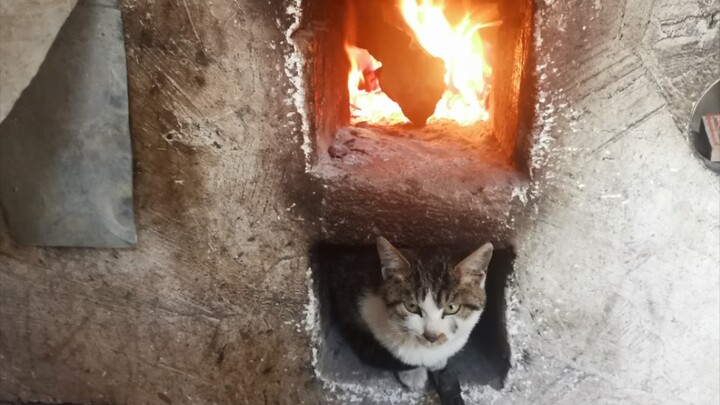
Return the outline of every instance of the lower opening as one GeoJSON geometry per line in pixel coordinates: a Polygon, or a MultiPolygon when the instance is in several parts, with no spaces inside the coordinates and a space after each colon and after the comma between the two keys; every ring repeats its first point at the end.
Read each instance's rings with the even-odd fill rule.
{"type": "MultiPolygon", "coordinates": [[[[382,348],[371,335],[346,326],[336,307],[330,280],[331,275],[338,276],[352,284],[358,271],[376,272],[380,276],[380,264],[376,246],[318,245],[311,253],[311,263],[319,302],[321,347],[318,347],[318,371],[323,378],[337,384],[366,387],[372,390],[405,390],[395,377],[394,371],[411,368],[398,361],[382,348]]],[[[449,360],[446,370],[459,377],[462,388],[484,385],[500,390],[510,367],[510,349],[506,327],[506,309],[505,290],[513,267],[515,255],[513,248],[495,249],[488,270],[486,284],[486,307],[466,346],[449,360]]],[[[458,252],[469,252],[474,249],[457,248],[458,252]]]]}

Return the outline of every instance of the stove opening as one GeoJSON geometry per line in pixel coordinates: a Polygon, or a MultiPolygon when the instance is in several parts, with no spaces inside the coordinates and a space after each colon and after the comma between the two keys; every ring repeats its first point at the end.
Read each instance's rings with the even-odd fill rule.
{"type": "MultiPolygon", "coordinates": [[[[409,393],[395,378],[392,370],[398,370],[398,361],[382,350],[374,349],[378,344],[372,337],[346,328],[337,313],[329,279],[331,273],[340,274],[343,278],[353,279],[352,270],[347,267],[348,260],[354,263],[367,263],[367,271],[381,271],[376,247],[372,245],[356,246],[322,244],[316,247],[310,255],[314,284],[314,293],[319,304],[319,327],[316,345],[318,362],[316,366],[319,374],[327,383],[355,390],[357,394],[370,397],[371,403],[374,395],[384,398],[392,392],[409,393]]],[[[470,339],[462,350],[448,361],[447,369],[459,377],[462,389],[468,395],[484,386],[489,386],[497,390],[501,390],[510,367],[510,351],[506,323],[506,290],[514,265],[515,253],[512,245],[494,252],[488,270],[486,285],[487,302],[480,320],[473,330],[470,339]]],[[[474,248],[463,249],[468,252],[474,248]]]]}
{"type": "Polygon", "coordinates": [[[378,232],[399,242],[416,245],[451,244],[478,237],[508,239],[507,223],[512,201],[528,183],[532,124],[535,101],[532,79],[532,0],[308,0],[304,6],[302,26],[293,38],[305,55],[309,93],[311,157],[310,174],[324,185],[320,215],[324,241],[343,244],[367,244],[378,232]]]}
{"type": "MultiPolygon", "coordinates": [[[[523,173],[527,170],[529,126],[533,100],[528,69],[532,31],[532,2],[528,0],[489,1],[483,0],[313,0],[308,2],[305,29],[312,38],[310,52],[317,159],[353,159],[352,155],[373,153],[366,145],[359,148],[348,147],[348,141],[373,144],[413,140],[430,142],[438,150],[484,162],[492,166],[523,173]],[[446,151],[448,144],[460,145],[462,150],[446,151]]],[[[402,149],[412,149],[411,145],[401,145],[402,149]]]]}

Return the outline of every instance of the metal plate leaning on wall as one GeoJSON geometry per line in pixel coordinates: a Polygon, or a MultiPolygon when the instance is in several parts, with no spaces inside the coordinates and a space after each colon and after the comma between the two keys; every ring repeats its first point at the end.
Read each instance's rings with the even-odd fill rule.
{"type": "Polygon", "coordinates": [[[0,200],[11,235],[18,243],[25,245],[119,248],[136,244],[132,191],[132,157],[129,126],[126,65],[121,14],[116,0],[91,1],[80,0],[58,34],[37,74],[0,126],[0,200]]]}

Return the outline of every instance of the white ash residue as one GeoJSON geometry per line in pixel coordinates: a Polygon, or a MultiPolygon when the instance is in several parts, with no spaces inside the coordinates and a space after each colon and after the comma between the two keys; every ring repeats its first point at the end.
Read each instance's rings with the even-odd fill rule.
{"type": "MultiPolygon", "coordinates": [[[[557,125],[557,118],[560,111],[566,108],[567,104],[563,101],[565,97],[563,90],[551,85],[549,79],[559,74],[559,69],[551,57],[553,51],[542,53],[537,62],[535,73],[537,81],[537,100],[535,110],[535,120],[533,127],[532,144],[530,154],[530,175],[531,181],[526,193],[525,199],[519,198],[523,203],[528,202],[537,215],[538,207],[538,198],[541,194],[543,186],[553,177],[554,165],[552,158],[552,148],[557,144],[553,134],[557,125]]],[[[543,39],[541,28],[544,17],[540,11],[535,15],[537,28],[534,33],[534,41],[536,48],[543,46],[552,48],[555,44],[548,44],[543,39]]]]}
{"type": "MultiPolygon", "coordinates": [[[[531,181],[527,189],[513,193],[524,205],[531,209],[530,218],[534,217],[538,214],[539,201],[543,191],[552,179],[557,169],[552,158],[557,141],[553,135],[557,126],[556,120],[560,111],[566,108],[563,90],[552,86],[549,79],[558,74],[558,68],[550,58],[551,52],[543,52],[537,63],[535,72],[538,90],[532,140],[530,169],[531,181]]],[[[516,270],[510,277],[506,290],[506,324],[511,352],[511,367],[506,378],[505,387],[499,398],[496,392],[488,389],[483,390],[476,388],[467,390],[467,399],[474,403],[511,403],[519,397],[533,391],[530,387],[534,378],[527,378],[529,356],[533,355],[531,345],[533,337],[532,332],[537,325],[532,325],[533,321],[526,316],[527,312],[522,301],[522,289],[519,284],[523,273],[516,270]]],[[[537,28],[534,33],[534,42],[536,47],[553,45],[543,40],[541,29],[543,17],[541,11],[536,14],[537,28]]]]}
{"type": "Polygon", "coordinates": [[[407,405],[419,403],[424,394],[410,391],[403,388],[398,384],[397,387],[391,386],[370,386],[366,384],[360,383],[336,382],[319,375],[325,389],[333,395],[337,399],[339,403],[348,404],[365,404],[370,403],[394,405],[407,405]]]}
{"type": "Polygon", "coordinates": [[[492,404],[502,399],[503,394],[500,392],[488,386],[474,384],[472,385],[462,384],[462,396],[466,404],[492,404]]]}
{"type": "Polygon", "coordinates": [[[527,359],[525,358],[528,354],[530,349],[529,344],[530,339],[526,332],[528,324],[524,320],[520,310],[523,304],[520,298],[519,286],[518,286],[516,277],[513,273],[511,276],[506,289],[506,324],[508,340],[510,345],[511,353],[510,361],[511,365],[506,381],[507,386],[516,385],[518,380],[524,380],[521,376],[525,371],[527,359]]]}
{"type": "Polygon", "coordinates": [[[310,336],[312,348],[312,366],[314,370],[317,370],[318,360],[318,349],[322,343],[320,333],[319,303],[314,285],[314,281],[312,273],[312,268],[308,268],[306,272],[306,282],[308,301],[305,307],[305,315],[304,324],[306,333],[310,336]]]}
{"type": "Polygon", "coordinates": [[[302,17],[302,10],[301,6],[302,0],[290,0],[285,12],[293,18],[293,22],[284,33],[286,42],[291,46],[291,49],[285,53],[285,73],[293,87],[289,92],[286,103],[293,106],[299,114],[301,126],[300,129],[303,138],[301,147],[305,155],[306,172],[310,170],[310,158],[312,151],[310,136],[310,127],[306,101],[305,72],[305,60],[299,46],[292,38],[293,34],[299,29],[302,17]]]}
{"type": "Polygon", "coordinates": [[[521,186],[517,186],[512,189],[511,199],[516,199],[516,198],[525,206],[528,202],[528,197],[529,185],[525,185],[521,186]]]}
{"type": "Polygon", "coordinates": [[[522,356],[524,352],[528,347],[522,339],[520,333],[524,325],[520,320],[518,312],[521,305],[516,278],[514,274],[511,274],[506,291],[506,326],[509,340],[511,344],[511,364],[515,370],[521,370],[524,368],[522,356]]]}

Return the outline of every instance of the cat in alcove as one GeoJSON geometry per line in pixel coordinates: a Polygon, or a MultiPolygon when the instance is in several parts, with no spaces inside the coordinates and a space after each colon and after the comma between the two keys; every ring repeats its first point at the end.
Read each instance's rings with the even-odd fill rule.
{"type": "Polygon", "coordinates": [[[487,270],[493,251],[493,245],[488,242],[462,260],[454,261],[451,254],[440,248],[416,250],[399,250],[381,236],[377,241],[377,253],[373,257],[361,256],[351,257],[347,256],[330,271],[330,292],[335,314],[343,326],[346,337],[358,356],[366,363],[395,370],[401,383],[412,390],[422,390],[426,385],[429,372],[444,369],[449,358],[461,350],[468,340],[484,309],[486,300],[485,285],[487,270]]]}

